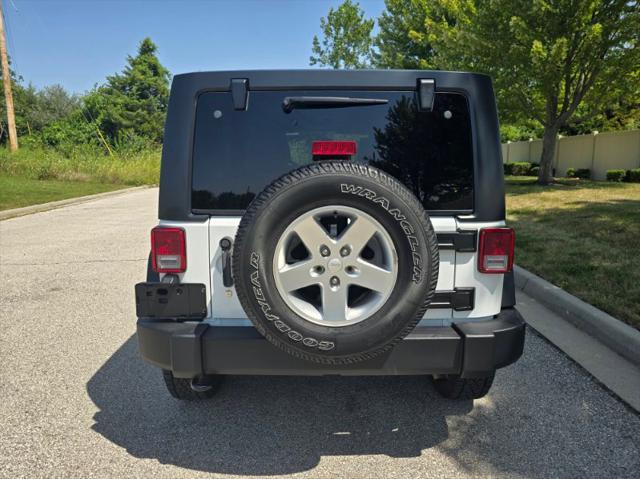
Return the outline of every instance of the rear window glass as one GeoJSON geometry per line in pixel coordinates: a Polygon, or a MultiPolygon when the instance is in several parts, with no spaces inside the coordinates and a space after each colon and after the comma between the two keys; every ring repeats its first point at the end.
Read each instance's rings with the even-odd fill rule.
{"type": "Polygon", "coordinates": [[[389,91],[298,91],[250,91],[247,111],[234,111],[230,92],[212,92],[201,94],[197,106],[192,177],[192,209],[223,213],[245,209],[256,195],[273,180],[294,168],[313,162],[312,142],[324,140],[348,140],[357,142],[357,153],[350,160],[380,168],[404,183],[419,199],[427,211],[444,210],[467,211],[473,208],[473,164],[470,119],[466,98],[461,94],[437,92],[432,113],[419,111],[415,92],[389,91]],[[332,96],[389,100],[386,104],[340,108],[296,109],[289,113],[283,112],[282,103],[286,96],[332,96]]]}

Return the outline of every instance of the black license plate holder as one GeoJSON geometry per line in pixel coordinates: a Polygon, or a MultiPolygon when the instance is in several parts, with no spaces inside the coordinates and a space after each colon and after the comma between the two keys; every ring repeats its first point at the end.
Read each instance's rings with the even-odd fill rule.
{"type": "Polygon", "coordinates": [[[155,318],[166,318],[186,320],[200,320],[206,317],[207,312],[206,301],[206,289],[204,284],[186,283],[177,284],[161,283],[139,283],[135,285],[136,305],[136,313],[138,317],[155,318]]]}

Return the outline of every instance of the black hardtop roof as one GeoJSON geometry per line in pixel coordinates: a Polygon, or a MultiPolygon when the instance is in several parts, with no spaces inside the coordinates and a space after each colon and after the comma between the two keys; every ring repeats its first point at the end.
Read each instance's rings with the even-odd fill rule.
{"type": "Polygon", "coordinates": [[[292,69],[290,70],[238,70],[183,73],[174,76],[174,83],[189,84],[197,89],[211,89],[220,90],[229,88],[230,79],[249,79],[249,89],[288,88],[382,88],[386,89],[399,88],[415,88],[418,79],[435,79],[436,88],[442,88],[458,90],[480,84],[491,87],[491,80],[487,75],[478,73],[431,70],[341,70],[319,69],[292,69]]]}

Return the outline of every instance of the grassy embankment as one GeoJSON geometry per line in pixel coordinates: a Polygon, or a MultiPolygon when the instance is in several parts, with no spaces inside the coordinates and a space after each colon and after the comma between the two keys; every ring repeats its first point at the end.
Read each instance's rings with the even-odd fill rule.
{"type": "Polygon", "coordinates": [[[137,185],[154,184],[158,182],[160,153],[159,149],[134,153],[106,155],[92,149],[77,149],[66,156],[52,149],[30,148],[23,148],[12,154],[0,147],[0,209],[7,209],[97,193],[137,185]]]}
{"type": "Polygon", "coordinates": [[[581,180],[546,186],[535,185],[535,178],[507,177],[507,215],[509,224],[516,230],[516,263],[610,314],[640,329],[640,184],[595,182],[581,180]]]}

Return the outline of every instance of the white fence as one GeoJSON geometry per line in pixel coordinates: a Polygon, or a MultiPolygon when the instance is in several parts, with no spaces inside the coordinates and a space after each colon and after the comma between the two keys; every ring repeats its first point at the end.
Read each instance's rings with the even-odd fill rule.
{"type": "MultiPolygon", "coordinates": [[[[568,168],[587,168],[591,170],[592,178],[598,180],[606,180],[606,171],[612,169],[629,169],[640,168],[640,130],[599,133],[567,137],[560,137],[556,144],[556,149],[553,162],[556,172],[556,176],[564,176],[568,168]]],[[[539,162],[542,150],[542,140],[528,140],[530,141],[510,142],[502,145],[503,162],[507,163],[520,162],[539,162]]]]}

